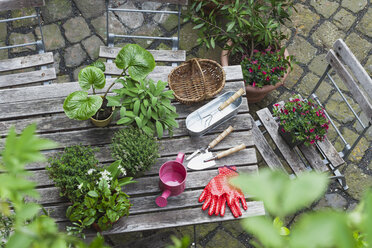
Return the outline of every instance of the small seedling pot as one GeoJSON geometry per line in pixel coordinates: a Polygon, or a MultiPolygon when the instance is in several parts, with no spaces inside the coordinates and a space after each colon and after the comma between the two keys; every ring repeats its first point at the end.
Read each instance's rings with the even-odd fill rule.
{"type": "Polygon", "coordinates": [[[113,112],[114,114],[115,107],[112,107],[112,111],[109,117],[103,120],[99,120],[95,119],[92,117],[90,119],[93,124],[94,125],[98,127],[105,127],[109,125],[113,117],[113,112]]]}

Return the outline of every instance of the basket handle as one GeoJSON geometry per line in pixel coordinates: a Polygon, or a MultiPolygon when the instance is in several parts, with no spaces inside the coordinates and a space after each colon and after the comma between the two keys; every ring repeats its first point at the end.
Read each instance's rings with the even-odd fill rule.
{"type": "Polygon", "coordinates": [[[204,95],[203,99],[200,100],[204,100],[206,96],[206,91],[205,87],[207,86],[205,86],[206,82],[205,79],[204,74],[200,65],[197,58],[194,58],[190,60],[192,71],[192,75],[194,75],[194,67],[191,65],[194,63],[196,64],[198,69],[199,69],[201,76],[202,83],[204,95]]]}

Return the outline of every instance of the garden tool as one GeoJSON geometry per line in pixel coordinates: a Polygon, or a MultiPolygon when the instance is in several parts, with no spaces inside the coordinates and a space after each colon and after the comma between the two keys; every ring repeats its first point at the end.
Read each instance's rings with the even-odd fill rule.
{"type": "Polygon", "coordinates": [[[195,170],[203,170],[203,169],[215,166],[216,164],[215,159],[219,159],[232,154],[241,150],[245,149],[246,147],[243,143],[239,145],[224,151],[217,153],[214,157],[210,152],[208,153],[204,153],[192,159],[187,165],[188,168],[195,170]]]}
{"type": "Polygon", "coordinates": [[[208,150],[213,148],[229,134],[233,131],[233,127],[231,126],[228,127],[228,128],[223,131],[220,135],[211,142],[209,144],[207,147],[202,147],[197,150],[194,152],[189,156],[188,156],[186,160],[190,160],[191,159],[199,153],[209,153],[211,157],[212,155],[212,153],[208,150]]]}
{"type": "Polygon", "coordinates": [[[220,105],[217,109],[207,115],[203,117],[201,117],[202,121],[202,124],[204,121],[204,127],[208,127],[210,124],[212,120],[214,115],[219,112],[226,108],[228,106],[245,93],[243,88],[240,88],[237,92],[220,105]]]}
{"type": "Polygon", "coordinates": [[[199,202],[205,202],[202,206],[202,210],[205,210],[209,207],[208,215],[212,216],[213,214],[217,215],[224,216],[225,212],[225,203],[227,203],[231,211],[235,218],[236,218],[242,215],[240,207],[239,200],[241,201],[243,209],[247,210],[248,207],[244,195],[240,189],[234,187],[229,184],[229,179],[238,175],[237,171],[235,166],[226,166],[218,168],[219,174],[212,179],[205,188],[201,194],[199,198],[199,202]]]}

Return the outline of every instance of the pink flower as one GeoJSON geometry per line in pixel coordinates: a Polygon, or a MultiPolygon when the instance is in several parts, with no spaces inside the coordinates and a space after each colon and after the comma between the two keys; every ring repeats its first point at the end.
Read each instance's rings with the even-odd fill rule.
{"type": "Polygon", "coordinates": [[[275,68],[272,68],[271,72],[272,70],[273,74],[275,72],[275,68]]]}
{"type": "Polygon", "coordinates": [[[292,101],[295,102],[299,102],[300,100],[301,99],[296,98],[292,101]]]}
{"type": "Polygon", "coordinates": [[[257,64],[258,62],[259,61],[256,60],[252,61],[252,64],[257,64]]]}
{"type": "Polygon", "coordinates": [[[253,69],[251,68],[249,68],[249,72],[252,73],[253,71],[253,69]]]}
{"type": "Polygon", "coordinates": [[[283,127],[281,130],[284,134],[285,132],[284,128],[283,127]]]}
{"type": "Polygon", "coordinates": [[[326,124],[326,123],[321,126],[324,127],[327,131],[329,127],[328,124],[326,124]]]}
{"type": "Polygon", "coordinates": [[[296,108],[294,106],[292,110],[294,113],[296,110],[296,108]]]}
{"type": "Polygon", "coordinates": [[[320,140],[320,138],[317,134],[315,138],[316,140],[320,140]]]}
{"type": "Polygon", "coordinates": [[[270,77],[268,75],[266,78],[266,81],[270,81],[270,77]]]}
{"type": "Polygon", "coordinates": [[[287,121],[283,120],[283,124],[287,123],[285,122],[287,121]]]}
{"type": "Polygon", "coordinates": [[[261,70],[261,65],[258,65],[258,70],[261,70]]]}
{"type": "Polygon", "coordinates": [[[305,116],[306,114],[305,113],[301,113],[301,115],[305,116]]]}
{"type": "Polygon", "coordinates": [[[266,53],[264,52],[262,52],[262,55],[266,55],[266,53]]]}
{"type": "Polygon", "coordinates": [[[285,109],[284,112],[287,116],[289,113],[287,109],[285,109]]]}
{"type": "Polygon", "coordinates": [[[255,53],[260,52],[256,49],[254,49],[253,52],[255,53]]]}
{"type": "Polygon", "coordinates": [[[280,67],[280,70],[284,71],[286,69],[284,67],[280,67]]]}
{"type": "Polygon", "coordinates": [[[310,132],[311,133],[315,131],[313,128],[309,130],[310,132]]]}
{"type": "Polygon", "coordinates": [[[318,111],[316,111],[316,115],[319,117],[320,116],[318,111]]]}
{"type": "Polygon", "coordinates": [[[278,107],[280,105],[278,104],[274,104],[275,107],[278,107]]]}
{"type": "Polygon", "coordinates": [[[262,74],[264,75],[268,74],[264,71],[262,71],[262,74]]]}
{"type": "Polygon", "coordinates": [[[314,144],[315,142],[315,140],[311,140],[310,143],[310,144],[314,144]]]}
{"type": "Polygon", "coordinates": [[[256,86],[256,82],[253,82],[252,85],[252,87],[255,87],[256,86]]]}

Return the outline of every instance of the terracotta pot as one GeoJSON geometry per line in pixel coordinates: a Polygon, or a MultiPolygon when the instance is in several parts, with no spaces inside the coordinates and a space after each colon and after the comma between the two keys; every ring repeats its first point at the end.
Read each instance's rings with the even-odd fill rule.
{"type": "MultiPolygon", "coordinates": [[[[250,86],[252,85],[246,85],[246,96],[249,104],[250,103],[256,103],[260,101],[269,93],[274,90],[283,85],[290,71],[290,68],[288,68],[287,71],[280,81],[278,82],[274,85],[266,85],[261,88],[250,86]]],[[[221,53],[221,65],[224,66],[228,66],[229,64],[229,51],[224,49],[221,53]]],[[[285,57],[290,56],[286,48],[284,53],[285,57]]],[[[228,40],[227,45],[231,46],[233,42],[229,41],[228,40]]]]}

